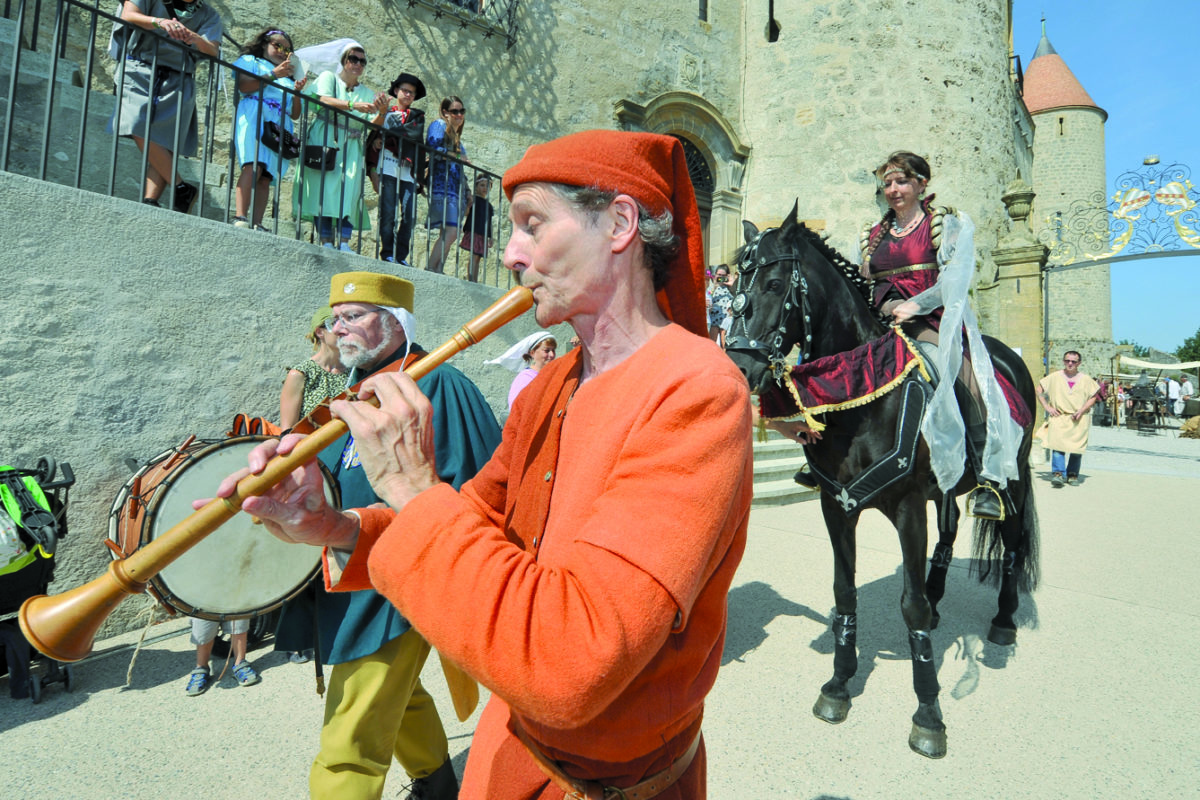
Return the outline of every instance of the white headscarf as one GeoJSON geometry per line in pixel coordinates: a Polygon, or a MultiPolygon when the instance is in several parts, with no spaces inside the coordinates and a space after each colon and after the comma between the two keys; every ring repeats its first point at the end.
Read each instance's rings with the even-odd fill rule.
{"type": "Polygon", "coordinates": [[[405,335],[406,342],[405,359],[411,350],[415,336],[416,326],[415,318],[413,314],[405,308],[399,307],[379,306],[384,310],[392,314],[399,323],[405,335]]]}
{"type": "Polygon", "coordinates": [[[296,50],[293,55],[299,59],[307,72],[312,72],[318,75],[328,70],[340,75],[343,68],[342,60],[347,52],[353,49],[366,50],[361,44],[352,38],[340,38],[323,44],[313,45],[296,50]]]}
{"type": "Polygon", "coordinates": [[[485,362],[486,364],[502,366],[514,372],[520,372],[526,365],[525,358],[537,345],[546,340],[556,338],[548,331],[539,331],[522,339],[512,346],[502,355],[494,359],[485,362]]]}

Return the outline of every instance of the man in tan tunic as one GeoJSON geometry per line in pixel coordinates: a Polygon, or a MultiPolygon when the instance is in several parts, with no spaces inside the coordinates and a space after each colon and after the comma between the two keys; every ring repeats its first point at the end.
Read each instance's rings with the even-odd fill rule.
{"type": "Polygon", "coordinates": [[[1049,417],[1045,444],[1052,452],[1052,485],[1057,488],[1067,482],[1077,486],[1082,456],[1086,449],[1090,430],[1090,417],[1087,413],[1098,400],[1100,387],[1092,377],[1079,371],[1081,356],[1077,351],[1067,351],[1063,358],[1063,369],[1045,376],[1040,382],[1039,400],[1049,417]]]}

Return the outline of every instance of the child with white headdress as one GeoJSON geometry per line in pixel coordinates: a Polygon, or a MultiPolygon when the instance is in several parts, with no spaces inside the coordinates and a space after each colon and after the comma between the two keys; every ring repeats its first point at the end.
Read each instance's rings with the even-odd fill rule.
{"type": "Polygon", "coordinates": [[[512,382],[508,396],[508,407],[510,411],[519,393],[535,379],[542,368],[555,358],[557,346],[556,338],[547,331],[539,331],[520,340],[501,356],[485,363],[502,366],[518,373],[512,382]]]}

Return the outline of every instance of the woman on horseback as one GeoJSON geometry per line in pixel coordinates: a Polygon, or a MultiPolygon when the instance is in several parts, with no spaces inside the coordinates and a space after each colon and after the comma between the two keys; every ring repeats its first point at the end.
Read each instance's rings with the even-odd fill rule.
{"type": "Polygon", "coordinates": [[[915,154],[901,151],[893,154],[875,172],[889,208],[880,221],[865,228],[862,238],[862,275],[872,282],[875,309],[899,323],[910,337],[937,345],[938,351],[934,364],[941,378],[921,430],[931,451],[931,463],[942,491],[951,491],[962,475],[966,457],[965,438],[970,438],[979,484],[972,492],[967,507],[976,517],[1003,519],[1002,491],[1008,480],[1018,477],[1017,454],[1023,432],[1009,414],[1008,403],[996,377],[967,296],[974,270],[973,224],[967,214],[933,205],[934,195],[924,196],[931,176],[927,160],[915,154]],[[964,414],[960,414],[953,381],[944,379],[956,375],[974,402],[964,402],[964,414]],[[964,331],[964,336],[938,337],[941,328],[964,331]]]}

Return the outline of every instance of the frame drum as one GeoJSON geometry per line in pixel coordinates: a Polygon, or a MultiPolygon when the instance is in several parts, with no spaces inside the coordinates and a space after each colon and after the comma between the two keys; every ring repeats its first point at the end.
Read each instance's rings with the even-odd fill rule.
{"type": "MultiPolygon", "coordinates": [[[[217,621],[256,616],[270,612],[300,592],[320,570],[320,548],[288,544],[273,536],[246,514],[240,512],[152,577],[148,591],[169,609],[190,616],[217,621]]],[[[192,500],[213,495],[221,479],[246,465],[248,453],[254,446],[270,437],[250,436],[215,441],[186,442],[161,454],[139,470],[119,492],[110,512],[109,547],[115,558],[123,557],[166,532],[193,513],[192,500]]],[[[335,509],[341,506],[338,490],[323,466],[326,498],[335,509]]]]}

